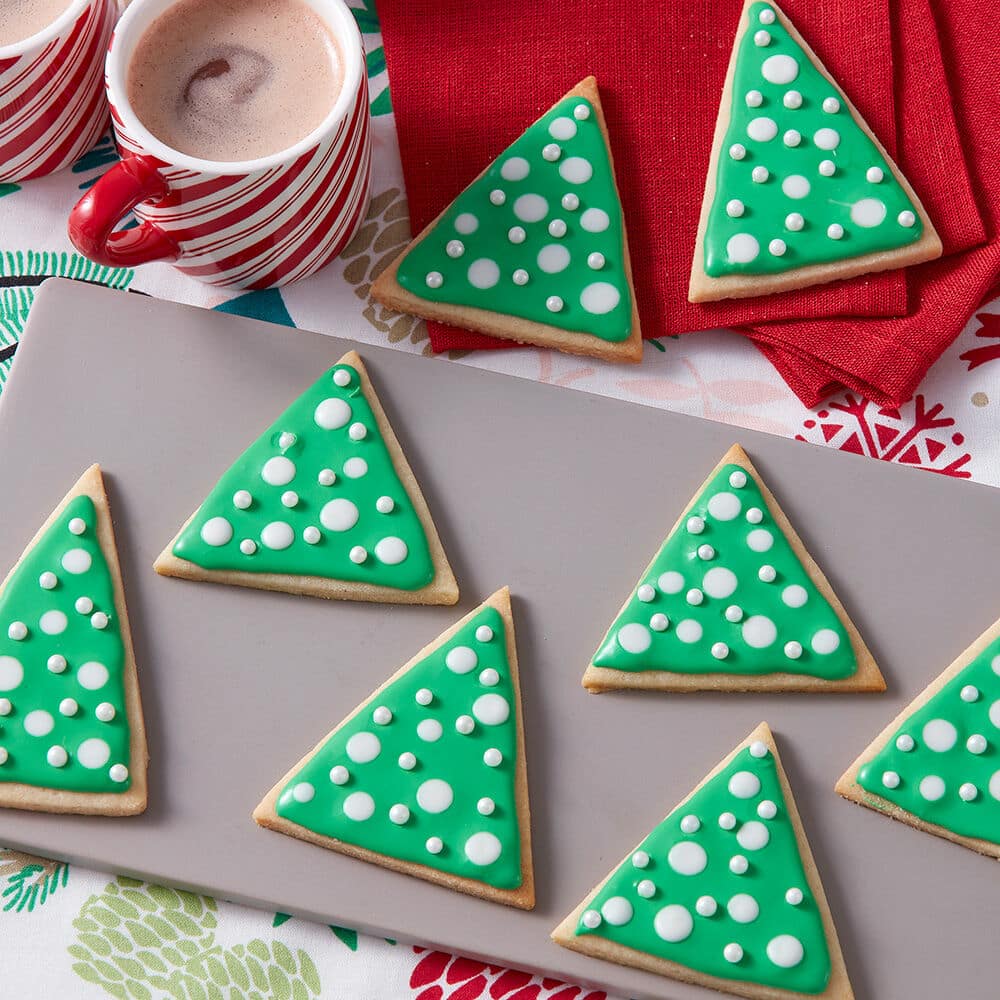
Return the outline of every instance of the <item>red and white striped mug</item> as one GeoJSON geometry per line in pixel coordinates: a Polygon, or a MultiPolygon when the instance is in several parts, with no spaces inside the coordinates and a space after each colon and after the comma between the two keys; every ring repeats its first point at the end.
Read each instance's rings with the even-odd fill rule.
{"type": "Polygon", "coordinates": [[[314,273],[341,252],[363,220],[370,196],[371,130],[363,47],[358,27],[344,0],[306,0],[336,37],[343,57],[344,83],[332,109],[317,129],[285,151],[246,162],[215,162],[190,156],[169,148],[142,125],[126,97],[127,68],[137,42],[151,22],[178,0],[144,0],[129,6],[116,27],[107,58],[106,84],[121,160],[90,189],[71,212],[68,229],[72,242],[90,259],[110,266],[132,266],[156,260],[170,260],[180,271],[213,285],[260,289],[290,283],[314,273]],[[115,228],[133,210],[141,224],[122,231],[115,228]]]}
{"type": "Polygon", "coordinates": [[[72,0],[58,17],[39,32],[23,40],[0,47],[0,182],[22,181],[46,175],[67,167],[96,142],[107,124],[108,114],[102,83],[104,56],[117,14],[116,0],[72,0]]]}

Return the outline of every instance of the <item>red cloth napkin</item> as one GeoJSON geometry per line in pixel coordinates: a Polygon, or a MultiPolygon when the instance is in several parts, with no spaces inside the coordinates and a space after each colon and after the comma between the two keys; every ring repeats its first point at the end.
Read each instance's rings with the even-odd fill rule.
{"type": "Polygon", "coordinates": [[[882,405],[897,405],[910,398],[931,365],[957,336],[978,304],[995,294],[1000,277],[1000,139],[996,114],[997,85],[996,64],[1000,46],[1000,17],[983,17],[979,0],[949,0],[936,4],[933,13],[927,0],[912,0],[897,11],[897,35],[911,57],[897,63],[901,77],[896,83],[906,91],[946,68],[959,134],[944,130],[935,111],[948,99],[943,91],[912,105],[916,112],[905,116],[900,155],[941,234],[947,254],[979,244],[985,234],[989,242],[969,252],[922,265],[909,271],[911,313],[903,318],[866,322],[848,321],[755,325],[750,334],[806,406],[817,405],[841,384],[882,405]],[[936,23],[936,41],[932,44],[914,28],[924,18],[936,23]],[[931,183],[933,173],[952,168],[948,184],[931,183]],[[973,182],[955,168],[963,154],[973,182]],[[973,189],[978,195],[985,228],[974,210],[973,189]]]}
{"type": "MultiPolygon", "coordinates": [[[[532,121],[582,78],[592,72],[600,84],[629,232],[638,305],[647,338],[752,322],[852,315],[900,315],[906,307],[905,277],[897,271],[765,298],[696,305],[686,302],[690,262],[720,95],[742,3],[738,0],[705,0],[637,6],[612,0],[380,0],[379,9],[413,229],[418,232],[532,121]]],[[[896,146],[889,0],[785,0],[783,7],[806,31],[811,44],[891,151],[896,146]]],[[[498,346],[494,340],[429,324],[434,349],[498,346]]]]}

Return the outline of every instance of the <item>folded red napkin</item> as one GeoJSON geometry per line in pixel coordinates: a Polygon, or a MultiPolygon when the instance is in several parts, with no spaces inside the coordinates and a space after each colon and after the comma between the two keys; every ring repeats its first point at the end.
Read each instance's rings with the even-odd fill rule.
{"type": "MultiPolygon", "coordinates": [[[[379,8],[413,230],[418,232],[533,120],[583,77],[593,72],[600,85],[630,237],[638,305],[647,338],[752,322],[852,315],[899,315],[906,309],[905,279],[899,271],[763,298],[696,305],[686,302],[690,262],[721,90],[742,5],[741,0],[690,0],[683,4],[629,5],[616,0],[539,0],[517,4],[502,0],[380,0],[379,8]]],[[[784,0],[783,5],[891,152],[895,149],[895,128],[889,0],[784,0]]],[[[464,332],[447,333],[431,323],[434,348],[496,346],[496,341],[464,332]]],[[[934,110],[947,119],[947,104],[934,110]]]]}
{"type": "Polygon", "coordinates": [[[1000,49],[1000,17],[983,18],[979,0],[949,0],[937,3],[932,14],[928,0],[909,0],[898,13],[898,34],[910,57],[899,61],[900,87],[919,86],[925,74],[946,68],[959,134],[947,134],[934,111],[948,98],[939,91],[935,100],[912,105],[922,111],[906,117],[900,154],[937,225],[948,254],[980,243],[985,235],[989,242],[972,250],[909,270],[911,314],[898,319],[754,325],[751,335],[805,405],[816,405],[841,383],[882,405],[896,405],[910,398],[930,366],[960,332],[977,306],[995,293],[1000,277],[1000,138],[996,117],[996,64],[1000,49]],[[947,185],[922,183],[938,168],[947,170],[961,161],[962,151],[973,182],[954,168],[947,185]],[[936,21],[936,44],[917,44],[921,34],[911,28],[921,17],[936,21]],[[974,190],[986,227],[972,208],[974,190]],[[938,66],[934,67],[935,49],[940,47],[938,66]]]}

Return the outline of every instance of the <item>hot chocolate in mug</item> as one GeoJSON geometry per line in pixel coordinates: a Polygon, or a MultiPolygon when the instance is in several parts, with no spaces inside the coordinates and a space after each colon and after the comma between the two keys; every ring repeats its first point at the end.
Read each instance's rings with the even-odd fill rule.
{"type": "Polygon", "coordinates": [[[84,195],[69,217],[69,235],[74,244],[93,261],[112,266],[132,266],[156,260],[171,261],[180,271],[213,285],[261,289],[289,283],[314,273],[339,253],[352,237],[366,213],[370,190],[371,136],[363,47],[357,24],[343,0],[133,0],[116,27],[106,60],[106,89],[121,160],[84,195]],[[330,66],[314,63],[316,29],[329,44],[330,66]],[[127,229],[117,228],[134,211],[140,225],[127,229]]]}

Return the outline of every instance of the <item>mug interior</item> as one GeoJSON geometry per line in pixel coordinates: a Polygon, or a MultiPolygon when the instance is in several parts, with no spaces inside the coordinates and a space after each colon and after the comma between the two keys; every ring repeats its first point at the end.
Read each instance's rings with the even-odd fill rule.
{"type": "Polygon", "coordinates": [[[106,82],[109,99],[127,134],[151,154],[164,162],[197,172],[213,174],[242,174],[279,166],[307,152],[339,125],[354,104],[365,71],[363,47],[357,23],[344,0],[303,0],[323,21],[337,40],[343,61],[344,75],[343,85],[331,111],[315,129],[290,147],[264,157],[242,161],[216,161],[195,157],[172,148],[153,135],[138,118],[127,98],[127,74],[132,55],[141,36],[157,17],[176,4],[179,0],[133,0],[117,24],[106,62],[106,82]]]}
{"type": "MultiPolygon", "coordinates": [[[[37,33],[19,41],[0,47],[0,61],[17,58],[28,52],[41,49],[68,30],[84,10],[92,3],[100,2],[100,0],[72,0],[64,11],[53,21],[37,33]]],[[[118,0],[111,0],[112,4],[118,0]]]]}

